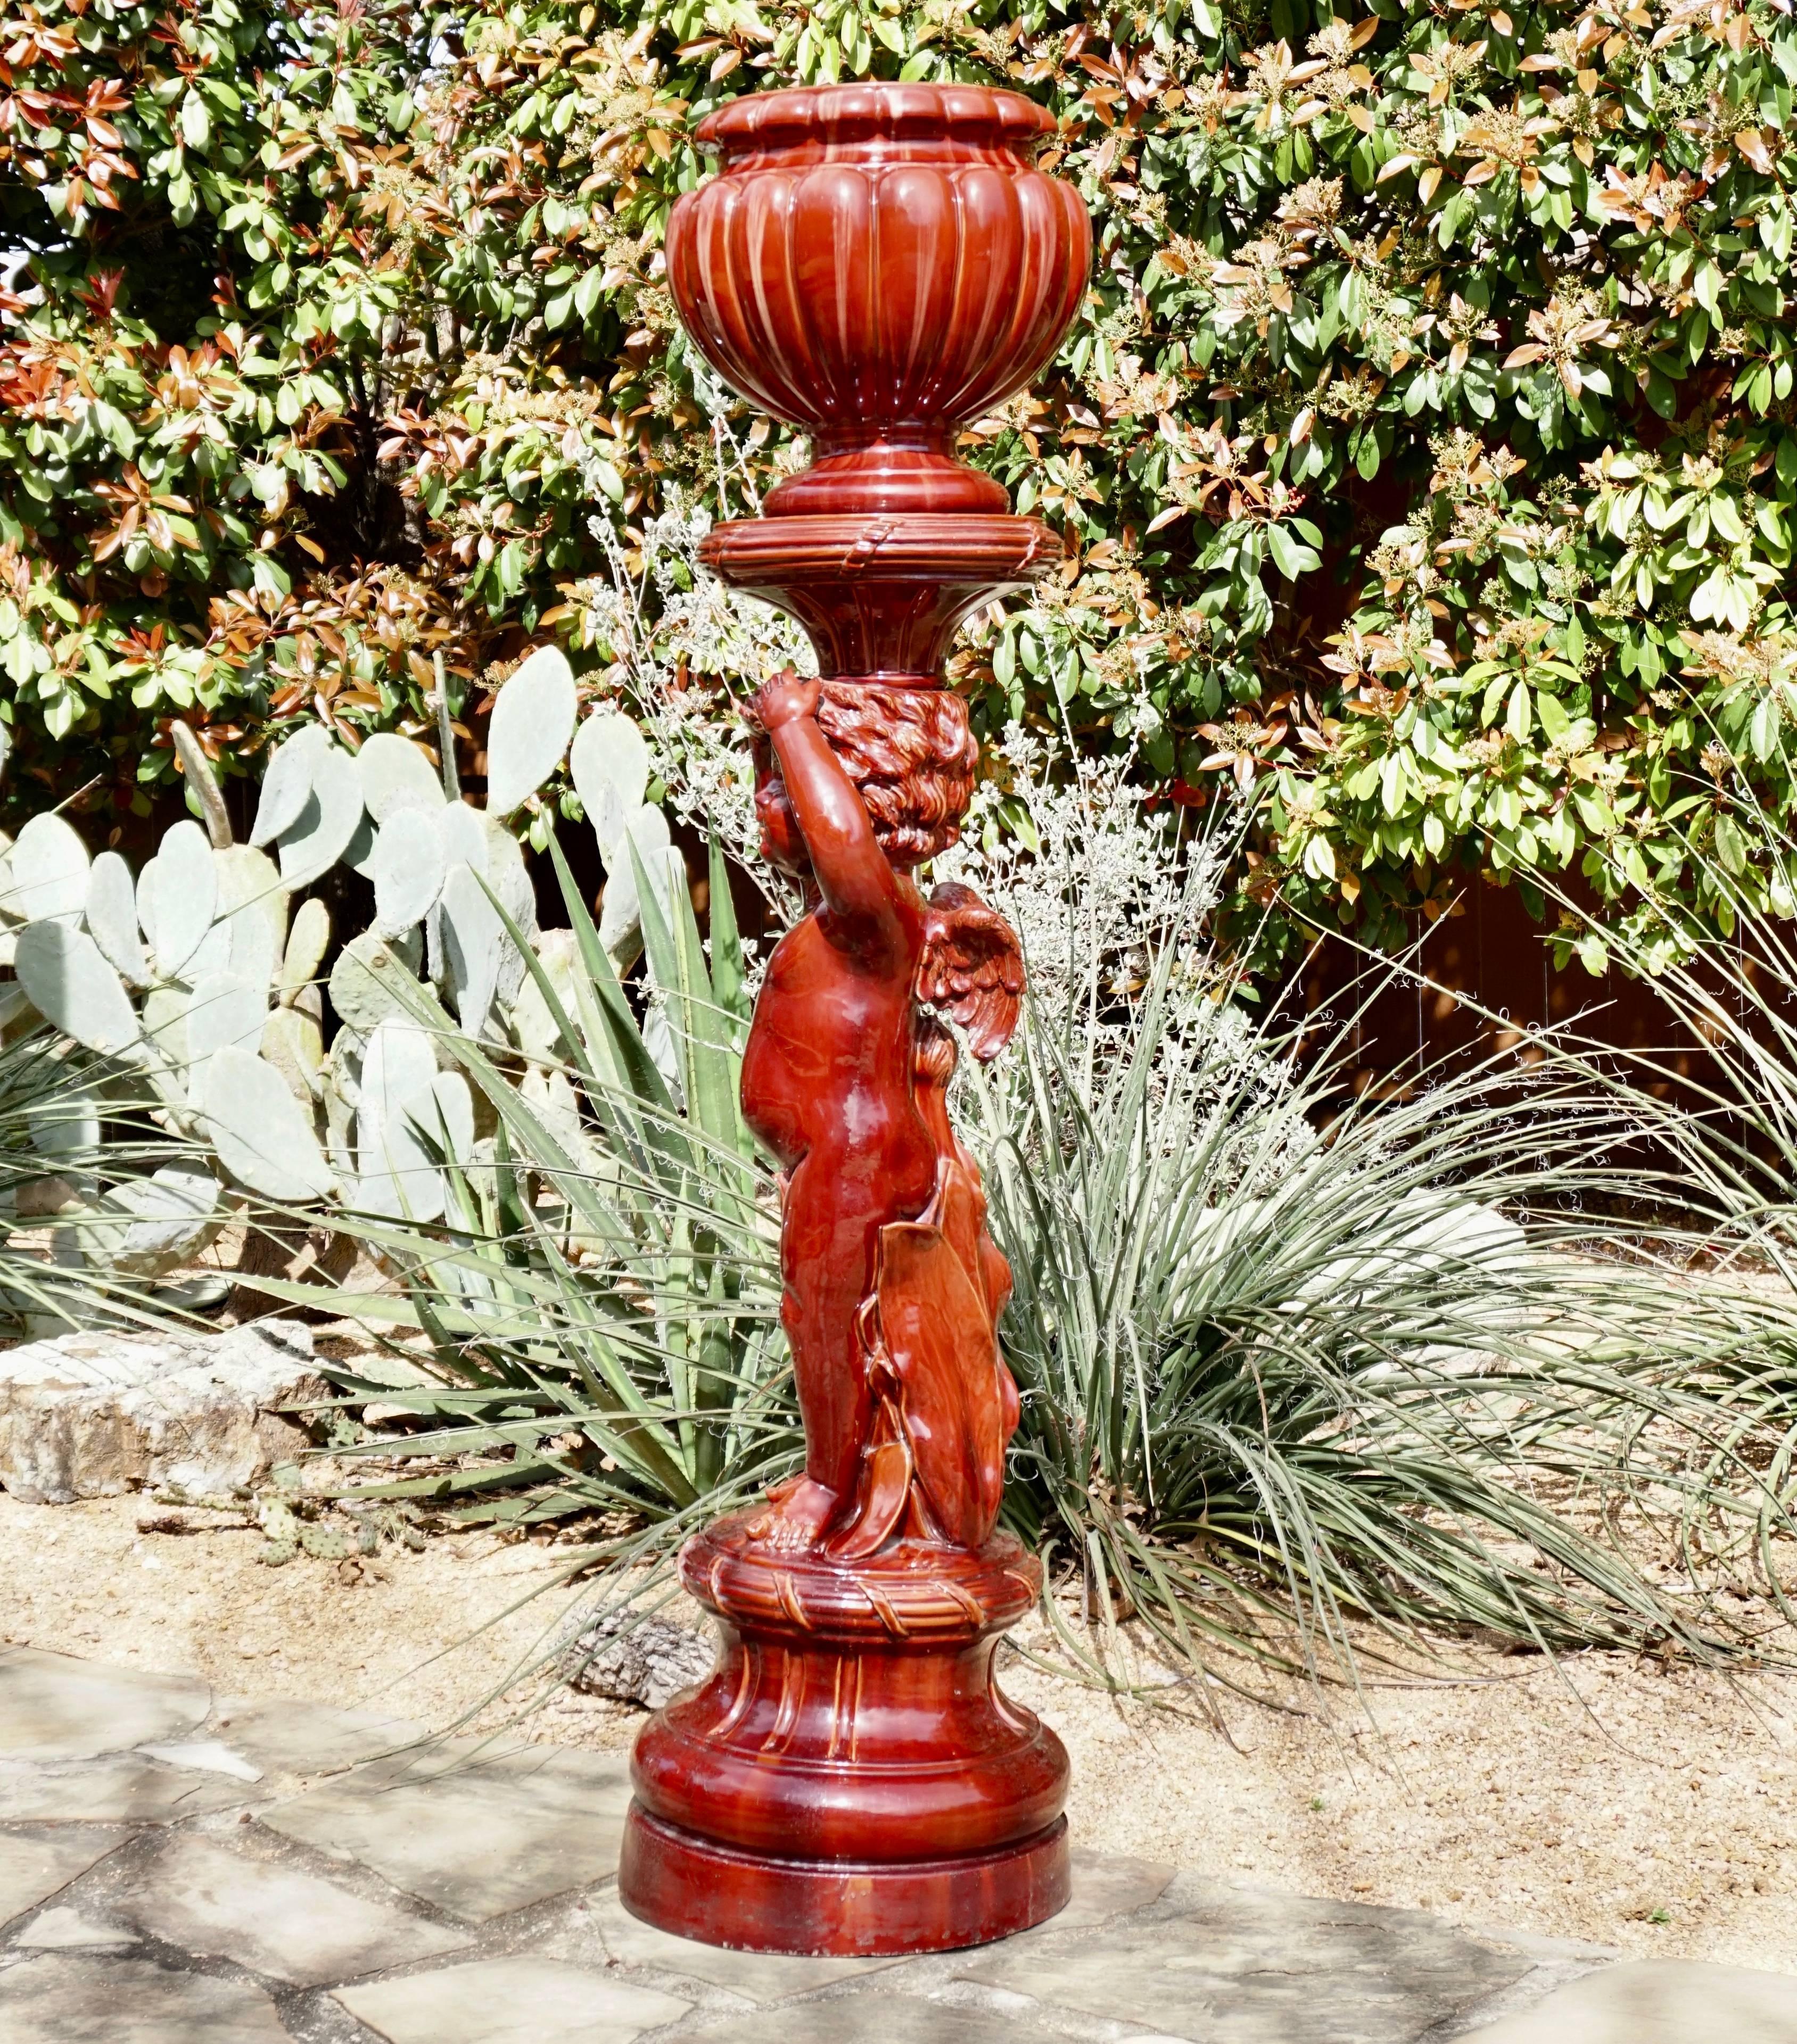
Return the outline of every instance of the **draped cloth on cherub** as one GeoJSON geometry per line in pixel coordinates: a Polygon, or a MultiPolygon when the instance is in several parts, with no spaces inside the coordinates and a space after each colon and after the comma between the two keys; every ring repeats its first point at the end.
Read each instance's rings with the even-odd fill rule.
{"type": "MultiPolygon", "coordinates": [[[[918,1012],[913,1092],[937,1147],[934,1196],[918,1219],[881,1228],[872,1291],[860,1308],[856,1325],[874,1401],[874,1420],[862,1457],[853,1516],[829,1545],[845,1558],[868,1555],[901,1532],[976,1549],[993,1533],[1002,1489],[1005,1451],[1018,1418],[1018,1392],[999,1347],[997,1326],[1011,1287],[1009,1266],[986,1230],[986,1202],[977,1166],[949,1125],[945,1097],[956,1057],[953,1039],[932,1016],[918,1012]]],[[[931,895],[916,991],[921,1008],[941,1008],[961,1024],[976,1057],[994,1057],[1014,1032],[1024,981],[1021,955],[1010,927],[964,887],[945,884],[931,895]]]]}

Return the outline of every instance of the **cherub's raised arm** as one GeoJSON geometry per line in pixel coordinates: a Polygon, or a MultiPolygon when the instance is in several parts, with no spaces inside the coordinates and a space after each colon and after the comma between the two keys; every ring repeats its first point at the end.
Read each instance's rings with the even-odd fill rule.
{"type": "Polygon", "coordinates": [[[783,675],[765,685],[756,697],[754,711],[772,740],[787,794],[826,906],[835,916],[859,923],[895,924],[899,889],[894,870],[879,847],[864,805],[815,720],[818,686],[783,675]]]}

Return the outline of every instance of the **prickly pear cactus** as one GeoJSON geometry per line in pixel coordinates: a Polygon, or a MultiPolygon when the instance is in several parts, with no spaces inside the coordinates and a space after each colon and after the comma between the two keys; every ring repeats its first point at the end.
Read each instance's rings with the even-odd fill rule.
{"type": "Polygon", "coordinates": [[[642,952],[641,879],[663,896],[685,876],[662,813],[647,801],[648,751],[634,724],[609,709],[578,722],[578,690],[565,659],[552,647],[531,654],[502,690],[489,735],[487,809],[455,800],[430,757],[403,736],[383,734],[351,754],[322,726],[306,727],[269,761],[248,844],[221,843],[192,820],[175,824],[140,873],[111,850],[91,858],[78,831],[59,814],[35,816],[0,853],[0,964],[12,963],[14,982],[0,987],[0,1028],[40,1018],[154,1091],[160,1120],[207,1156],[170,1176],[108,1180],[104,1162],[81,1178],[87,1204],[58,1212],[63,1253],[137,1275],[173,1268],[212,1238],[245,1196],[291,1206],[333,1201],[374,1215],[426,1223],[444,1213],[445,1174],[490,1163],[494,1114],[457,1070],[443,1038],[450,1028],[525,1066],[520,1085],[573,1151],[585,1143],[567,1082],[552,1072],[558,1034],[525,951],[572,1011],[579,965],[568,932],[539,932],[531,878],[507,819],[523,810],[565,759],[609,874],[599,938],[620,974],[642,952]],[[300,894],[342,865],[372,880],[376,915],[367,930],[333,932],[324,901],[300,894]]]}

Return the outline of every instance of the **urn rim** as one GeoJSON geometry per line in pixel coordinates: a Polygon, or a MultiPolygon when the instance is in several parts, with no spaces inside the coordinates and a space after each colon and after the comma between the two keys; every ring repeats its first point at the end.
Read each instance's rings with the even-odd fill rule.
{"type": "Polygon", "coordinates": [[[874,81],[833,86],[794,87],[743,94],[706,116],[694,132],[698,146],[722,156],[726,168],[737,159],[810,146],[830,149],[879,143],[952,143],[1015,152],[1027,159],[1037,145],[1057,132],[1057,122],[1048,110],[1019,94],[995,88],[874,81]]]}

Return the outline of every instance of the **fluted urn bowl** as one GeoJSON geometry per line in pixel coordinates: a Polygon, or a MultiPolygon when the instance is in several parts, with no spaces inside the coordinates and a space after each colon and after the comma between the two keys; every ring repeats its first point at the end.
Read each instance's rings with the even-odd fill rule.
{"type": "Polygon", "coordinates": [[[1055,130],[1052,116],[1021,95],[974,87],[875,83],[748,94],[706,118],[696,139],[721,157],[721,172],[679,199],[667,230],[668,275],[685,326],[715,368],[745,398],[812,435],[814,467],[769,494],[771,516],[845,511],[996,512],[1009,508],[1002,486],[953,460],[955,431],[1025,386],[1051,357],[1081,302],[1091,257],[1091,225],[1077,194],[1035,167],[1035,150],[1055,130]]]}

